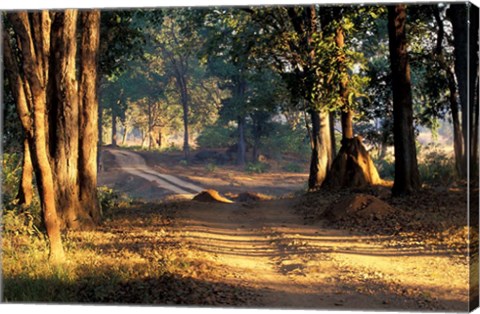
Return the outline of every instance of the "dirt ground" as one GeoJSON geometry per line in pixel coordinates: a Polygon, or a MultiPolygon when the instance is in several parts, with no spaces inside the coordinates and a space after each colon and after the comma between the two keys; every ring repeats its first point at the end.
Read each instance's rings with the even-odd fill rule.
{"type": "MultiPolygon", "coordinates": [[[[368,197],[355,192],[303,194],[306,174],[274,173],[250,175],[232,166],[216,169],[213,173],[201,165],[186,167],[173,162],[173,158],[146,157],[146,164],[157,172],[171,174],[196,185],[215,189],[228,197],[247,191],[272,195],[272,200],[237,202],[231,204],[185,200],[178,201],[165,201],[171,193],[162,190],[151,181],[136,177],[114,162],[116,157],[104,151],[104,170],[99,177],[100,183],[148,200],[162,200],[175,208],[168,211],[172,221],[162,229],[163,235],[181,247],[193,262],[182,276],[216,284],[212,287],[241,287],[241,297],[230,305],[253,307],[336,309],[468,311],[469,293],[469,262],[461,227],[462,207],[454,208],[462,198],[461,193],[430,192],[421,205],[414,199],[395,201],[390,199],[388,186],[369,192],[368,197]],[[389,208],[380,210],[383,216],[374,216],[384,201],[389,208]],[[351,207],[342,214],[341,206],[351,207]],[[322,215],[335,210],[336,215],[322,215]],[[438,203],[438,195],[443,195],[442,201],[438,203]],[[351,197],[351,203],[342,204],[351,197]],[[442,225],[438,220],[447,221],[442,225]]],[[[123,213],[139,233],[152,227],[139,213],[123,213]]],[[[221,304],[222,288],[214,288],[211,292],[212,304],[221,304]]]]}

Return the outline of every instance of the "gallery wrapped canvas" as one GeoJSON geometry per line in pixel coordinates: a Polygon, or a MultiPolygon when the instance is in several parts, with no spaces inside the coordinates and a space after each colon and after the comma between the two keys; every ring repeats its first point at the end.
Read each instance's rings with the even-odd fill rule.
{"type": "Polygon", "coordinates": [[[103,7],[10,9],[2,11],[2,303],[47,303],[224,308],[466,312],[478,308],[479,138],[479,13],[477,5],[465,2],[401,3],[334,3],[107,8],[103,7]]]}

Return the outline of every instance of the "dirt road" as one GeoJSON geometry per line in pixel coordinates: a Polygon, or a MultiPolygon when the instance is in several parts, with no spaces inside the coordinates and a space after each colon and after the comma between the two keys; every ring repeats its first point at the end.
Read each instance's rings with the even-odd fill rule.
{"type": "Polygon", "coordinates": [[[177,221],[178,227],[174,232],[179,241],[186,243],[193,256],[200,260],[208,260],[211,264],[210,273],[216,274],[219,281],[237,285],[245,285],[259,292],[261,298],[251,305],[258,306],[289,308],[384,309],[408,309],[466,311],[468,268],[464,265],[456,262],[447,255],[430,253],[411,249],[402,251],[389,247],[390,238],[366,236],[328,228],[324,225],[305,225],[300,217],[293,210],[294,201],[288,199],[245,204],[204,204],[195,202],[178,212],[177,221]]]}
{"type": "Polygon", "coordinates": [[[115,159],[115,163],[119,166],[119,170],[140,178],[147,180],[150,185],[164,190],[166,194],[171,194],[189,199],[193,198],[193,196],[205,189],[199,186],[183,180],[175,176],[161,173],[149,167],[141,156],[133,152],[117,149],[109,148],[104,151],[113,155],[115,159]]]}
{"type": "MultiPolygon", "coordinates": [[[[167,236],[179,243],[191,260],[187,273],[201,280],[247,288],[251,291],[255,291],[256,297],[247,299],[244,305],[257,307],[339,309],[467,311],[468,294],[468,267],[466,261],[453,257],[448,250],[440,251],[425,250],[420,246],[412,246],[397,238],[377,235],[369,236],[329,227],[326,221],[306,225],[302,216],[294,211],[297,198],[279,198],[274,200],[232,204],[206,203],[191,201],[183,201],[173,216],[174,224],[167,229],[167,236]]],[[[134,153],[109,149],[120,167],[115,173],[118,177],[123,172],[143,179],[146,185],[191,198],[201,187],[172,176],[162,174],[149,168],[141,157],[134,153]]],[[[126,190],[133,189],[135,182],[126,183],[126,190]]],[[[146,225],[138,230],[145,230],[151,226],[146,225]]],[[[182,277],[187,274],[177,274],[182,277]]]]}

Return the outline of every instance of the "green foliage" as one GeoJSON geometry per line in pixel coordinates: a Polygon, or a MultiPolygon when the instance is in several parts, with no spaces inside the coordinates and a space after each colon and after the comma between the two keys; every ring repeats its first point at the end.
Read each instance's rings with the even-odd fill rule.
{"type": "Polygon", "coordinates": [[[371,154],[371,157],[376,167],[380,177],[385,180],[393,180],[395,175],[395,164],[393,155],[387,155],[382,158],[378,158],[378,154],[371,154]]]}
{"type": "Polygon", "coordinates": [[[23,235],[30,237],[38,237],[42,235],[41,229],[43,230],[41,218],[41,208],[38,198],[35,194],[29,207],[20,207],[17,203],[16,198],[20,182],[21,172],[21,159],[19,155],[14,153],[4,153],[2,163],[2,186],[3,208],[2,219],[1,224],[4,235],[14,236],[23,235]]]}
{"type": "Polygon", "coordinates": [[[100,203],[102,211],[104,214],[110,211],[116,207],[118,203],[119,199],[119,195],[112,189],[105,186],[101,186],[97,188],[98,195],[98,199],[100,203]]]}
{"type": "Polygon", "coordinates": [[[268,172],[270,165],[266,163],[260,162],[249,162],[245,167],[245,171],[249,173],[254,173],[259,174],[268,172]]]}
{"type": "Polygon", "coordinates": [[[234,138],[235,128],[228,125],[226,126],[222,123],[217,123],[213,125],[205,127],[197,138],[197,144],[202,148],[226,148],[232,145],[236,142],[234,138]]]}
{"type": "Polygon", "coordinates": [[[456,174],[454,158],[441,149],[440,145],[436,144],[430,144],[420,151],[419,173],[422,181],[431,185],[447,186],[454,182],[457,178],[456,174]]]}
{"type": "Polygon", "coordinates": [[[209,164],[205,165],[205,170],[211,173],[215,172],[215,171],[217,167],[214,163],[207,163],[209,164]]]}
{"type": "Polygon", "coordinates": [[[132,202],[132,198],[127,195],[128,194],[123,193],[119,193],[112,189],[106,186],[101,186],[97,188],[98,195],[98,199],[100,203],[103,217],[107,219],[110,219],[116,209],[123,207],[131,206],[132,202]]]}
{"type": "Polygon", "coordinates": [[[313,85],[311,97],[311,103],[327,108],[332,111],[343,110],[355,110],[361,98],[366,98],[364,90],[369,81],[369,77],[365,75],[366,63],[363,53],[357,51],[346,41],[344,47],[338,47],[336,43],[336,34],[340,28],[345,36],[353,36],[354,28],[351,19],[345,14],[341,19],[331,21],[323,30],[322,32],[313,34],[315,57],[313,65],[316,76],[316,81],[313,85]],[[342,95],[341,91],[342,87],[346,89],[346,95],[342,95]]]}
{"type": "Polygon", "coordinates": [[[2,156],[2,194],[4,207],[8,209],[12,209],[15,205],[13,203],[16,197],[18,190],[20,180],[22,160],[20,155],[16,153],[4,153],[2,156]]]}
{"type": "Polygon", "coordinates": [[[22,144],[23,132],[21,124],[16,110],[16,106],[10,86],[9,82],[6,76],[4,74],[3,87],[3,100],[1,109],[3,113],[2,147],[4,152],[17,152],[21,150],[22,144]]]}
{"type": "Polygon", "coordinates": [[[311,151],[309,140],[307,136],[306,128],[300,127],[293,129],[288,126],[288,125],[280,123],[272,123],[269,132],[269,136],[261,138],[260,147],[260,151],[274,159],[281,159],[284,154],[292,154],[302,160],[308,158],[311,151]]]}

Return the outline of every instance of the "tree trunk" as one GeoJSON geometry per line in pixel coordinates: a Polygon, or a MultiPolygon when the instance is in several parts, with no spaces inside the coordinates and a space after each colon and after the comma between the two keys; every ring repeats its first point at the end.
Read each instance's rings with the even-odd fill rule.
{"type": "Polygon", "coordinates": [[[184,134],[184,143],[183,148],[185,159],[188,162],[190,159],[189,133],[188,122],[189,105],[188,102],[188,95],[186,83],[182,77],[181,92],[181,100],[183,108],[183,112],[184,134]]]}
{"type": "Polygon", "coordinates": [[[470,135],[469,139],[470,141],[469,145],[470,177],[469,179],[478,180],[478,149],[479,115],[479,100],[478,96],[479,90],[479,15],[479,9],[476,5],[469,4],[469,63],[468,67],[469,75],[469,121],[470,135]]]}
{"type": "Polygon", "coordinates": [[[342,111],[341,114],[342,135],[343,140],[344,139],[352,139],[354,135],[353,132],[353,113],[350,109],[346,111],[342,111]]]}
{"type": "Polygon", "coordinates": [[[243,117],[239,116],[237,120],[238,126],[238,130],[237,161],[237,165],[244,166],[246,163],[246,152],[245,131],[245,117],[243,117]]]}
{"type": "Polygon", "coordinates": [[[410,194],[415,191],[420,187],[420,182],[417,162],[413,121],[412,96],[410,77],[410,71],[408,59],[405,28],[406,22],[406,6],[402,4],[392,6],[388,6],[388,18],[389,46],[392,76],[394,128],[395,170],[395,178],[392,193],[397,196],[399,195],[410,194]]]}
{"type": "Polygon", "coordinates": [[[335,116],[333,112],[330,112],[329,115],[330,131],[332,151],[332,156],[335,157],[337,153],[336,145],[335,130],[335,116]]]}
{"type": "Polygon", "coordinates": [[[24,206],[28,207],[31,203],[33,196],[33,168],[31,159],[29,143],[26,137],[23,142],[23,152],[22,173],[21,180],[19,186],[19,190],[17,196],[18,204],[24,206]]]}
{"type": "Polygon", "coordinates": [[[117,145],[117,123],[116,125],[117,116],[114,108],[112,108],[112,126],[111,141],[111,145],[114,147],[118,146],[117,145]]]}
{"type": "Polygon", "coordinates": [[[30,17],[26,11],[7,14],[17,36],[17,45],[20,50],[20,56],[23,73],[21,73],[15,58],[8,33],[4,31],[4,60],[10,81],[14,87],[14,95],[17,106],[17,110],[31,149],[32,162],[36,175],[41,203],[42,215],[50,245],[49,261],[56,263],[64,260],[64,254],[61,237],[59,222],[56,209],[54,180],[49,160],[47,145],[46,119],[47,105],[46,85],[49,65],[46,61],[50,53],[50,34],[49,29],[51,20],[47,11],[33,13],[30,17]],[[32,35],[32,28],[30,24],[30,19],[37,27],[36,37],[32,35]]]}
{"type": "Polygon", "coordinates": [[[433,5],[433,10],[435,19],[438,26],[437,43],[435,53],[438,61],[441,66],[447,73],[447,79],[449,91],[450,92],[449,99],[453,125],[453,141],[455,160],[455,166],[457,174],[460,178],[466,178],[467,172],[467,168],[465,155],[463,135],[459,118],[459,110],[457,85],[455,73],[455,69],[450,64],[446,62],[443,52],[443,47],[442,42],[445,34],[443,22],[438,5],[433,5]]]}
{"type": "MultiPolygon", "coordinates": [[[[344,62],[338,62],[338,71],[343,74],[340,84],[340,89],[339,93],[342,100],[341,122],[342,128],[342,139],[353,139],[353,112],[349,109],[348,98],[348,76],[347,69],[344,62]]],[[[341,54],[338,59],[345,60],[345,56],[343,52],[344,46],[344,33],[341,25],[337,27],[335,37],[335,43],[341,54]]]]}
{"type": "Polygon", "coordinates": [[[100,35],[100,10],[93,10],[91,11],[82,11],[81,16],[82,33],[81,46],[80,103],[80,135],[79,170],[80,200],[83,210],[87,215],[88,221],[91,217],[93,225],[97,225],[101,219],[101,209],[98,201],[97,188],[97,143],[99,138],[98,127],[98,96],[97,89],[98,83],[97,70],[100,35]]]}
{"type": "Polygon", "coordinates": [[[469,139],[468,110],[469,112],[468,103],[468,82],[469,62],[468,53],[468,16],[467,3],[461,3],[459,4],[451,4],[447,14],[451,20],[454,39],[455,72],[457,78],[461,110],[462,111],[461,120],[463,136],[464,159],[462,162],[465,166],[466,169],[469,144],[469,139]]]}
{"type": "Polygon", "coordinates": [[[57,123],[50,123],[51,129],[50,136],[51,154],[50,163],[55,175],[55,184],[57,211],[61,219],[61,228],[79,229],[83,223],[90,223],[88,218],[83,215],[80,202],[79,171],[79,151],[80,136],[79,132],[80,114],[80,101],[77,77],[77,44],[76,39],[78,14],[78,10],[68,10],[56,13],[52,25],[52,48],[55,53],[55,60],[51,62],[52,83],[56,87],[49,90],[49,98],[54,105],[49,112],[50,120],[57,123]]]}
{"type": "Polygon", "coordinates": [[[329,113],[324,111],[319,112],[315,110],[310,110],[310,112],[312,123],[312,138],[313,142],[309,176],[308,185],[310,190],[314,190],[320,188],[327,176],[332,164],[333,158],[330,130],[330,122],[329,113]]]}
{"type": "Polygon", "coordinates": [[[145,145],[146,139],[147,137],[145,133],[146,133],[144,129],[142,127],[141,132],[141,138],[142,140],[141,145],[142,149],[145,145]]]}
{"type": "Polygon", "coordinates": [[[127,137],[128,131],[127,127],[125,126],[125,122],[124,125],[122,137],[122,145],[125,146],[126,144],[127,137]]]}
{"type": "Polygon", "coordinates": [[[453,71],[449,70],[448,75],[448,82],[450,94],[449,101],[450,99],[450,106],[452,118],[453,128],[453,141],[455,160],[455,167],[458,174],[460,178],[466,178],[466,167],[464,155],[463,142],[463,135],[461,129],[461,124],[460,124],[458,107],[459,105],[457,100],[458,98],[457,88],[455,80],[455,76],[453,71]]]}
{"type": "Polygon", "coordinates": [[[103,109],[99,102],[97,111],[98,113],[97,117],[98,123],[97,132],[98,136],[97,153],[97,172],[101,172],[103,169],[102,155],[103,137],[103,109]]]}
{"type": "Polygon", "coordinates": [[[67,10],[53,12],[44,11],[31,13],[21,12],[8,14],[16,36],[9,40],[17,43],[18,51],[15,59],[7,36],[5,40],[7,55],[5,59],[16,87],[18,99],[17,107],[31,150],[32,161],[38,184],[44,220],[51,247],[51,258],[56,261],[64,257],[60,234],[61,227],[81,229],[92,226],[99,221],[99,207],[96,192],[97,151],[98,131],[97,118],[96,69],[97,63],[99,11],[82,13],[82,36],[78,36],[77,24],[78,10],[67,10]],[[82,39],[82,50],[77,52],[77,39],[82,39]],[[17,62],[22,65],[23,73],[18,70],[17,62]]]}
{"type": "Polygon", "coordinates": [[[163,137],[162,130],[163,129],[159,128],[158,133],[158,148],[161,148],[163,143],[162,143],[163,141],[163,137]]]}

